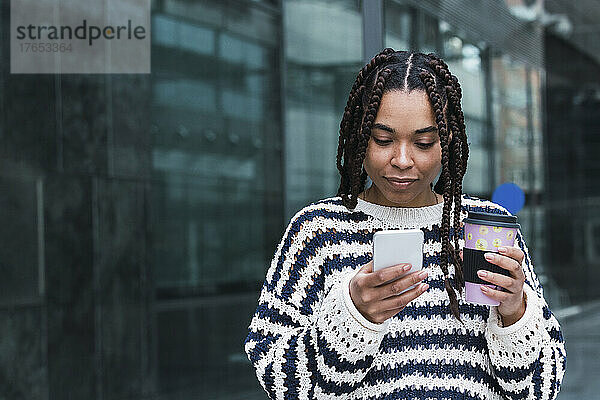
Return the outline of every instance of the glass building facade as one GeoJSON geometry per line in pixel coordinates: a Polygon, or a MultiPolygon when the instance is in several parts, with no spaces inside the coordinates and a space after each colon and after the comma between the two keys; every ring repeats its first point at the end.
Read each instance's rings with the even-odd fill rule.
{"type": "MultiPolygon", "coordinates": [[[[340,179],[335,164],[340,119],[357,72],[374,53],[372,32],[381,27],[380,46],[439,53],[461,81],[470,153],[463,191],[489,199],[497,185],[513,181],[526,192],[526,204],[518,215],[550,306],[568,319],[574,306],[591,305],[600,295],[594,284],[598,274],[600,247],[600,205],[598,194],[598,95],[600,64],[539,25],[515,17],[520,1],[348,0],[153,0],[151,75],[12,75],[9,62],[10,2],[0,4],[0,277],[0,399],[265,399],[242,346],[264,276],[287,222],[303,205],[336,194],[340,179]],[[378,20],[368,9],[376,3],[382,12],[378,20]],[[560,62],[566,53],[573,62],[570,68],[560,62]]],[[[578,394],[578,380],[570,381],[559,398],[578,394]]],[[[595,369],[580,363],[581,381],[595,369]]]]}

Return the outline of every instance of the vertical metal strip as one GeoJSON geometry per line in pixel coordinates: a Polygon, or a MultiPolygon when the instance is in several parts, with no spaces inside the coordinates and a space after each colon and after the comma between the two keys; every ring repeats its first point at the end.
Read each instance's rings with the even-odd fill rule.
{"type": "Polygon", "coordinates": [[[41,364],[44,368],[43,372],[45,376],[45,383],[41,391],[43,399],[48,400],[50,396],[49,391],[50,385],[48,381],[49,366],[48,361],[48,305],[46,297],[45,299],[46,289],[45,264],[45,225],[44,202],[44,192],[43,179],[40,175],[36,180],[35,185],[36,185],[37,229],[38,259],[38,293],[41,305],[40,310],[40,319],[41,333],[40,331],[41,364]]]}
{"type": "Polygon", "coordinates": [[[106,125],[107,145],[107,166],[108,176],[114,177],[115,173],[115,163],[114,156],[116,148],[115,145],[114,124],[113,105],[113,80],[111,74],[105,74],[104,80],[105,84],[106,125]]]}
{"type": "Polygon", "coordinates": [[[363,32],[363,58],[365,63],[369,61],[372,57],[383,49],[384,42],[383,37],[384,24],[383,17],[383,0],[362,0],[363,32]]]}
{"type": "Polygon", "coordinates": [[[99,197],[100,185],[99,178],[96,177],[92,179],[92,192],[91,196],[92,204],[92,249],[93,287],[94,321],[94,340],[95,346],[94,350],[95,378],[95,386],[96,400],[103,400],[103,357],[102,348],[103,350],[102,335],[103,331],[102,322],[101,280],[100,261],[100,210],[99,197]]]}
{"type": "MultiPolygon", "coordinates": [[[[5,73],[4,68],[6,68],[6,64],[0,67],[0,91],[3,95],[0,96],[0,139],[2,139],[4,135],[4,131],[7,125],[6,121],[5,108],[5,98],[4,93],[6,93],[5,83],[4,79],[5,73]]],[[[4,38],[4,30],[0,29],[0,39],[1,43],[5,43],[9,42],[10,38],[4,38]]],[[[5,7],[9,7],[3,3],[0,6],[0,21],[4,21],[3,11],[5,7]]],[[[3,53],[4,46],[0,46],[0,59],[4,60],[8,59],[3,53]]],[[[10,64],[8,66],[9,71],[10,73],[10,64]]],[[[7,52],[10,53],[10,50],[7,52]]]]}
{"type": "Polygon", "coordinates": [[[64,166],[63,145],[64,147],[63,139],[64,131],[63,133],[62,89],[61,85],[62,81],[62,74],[54,74],[55,90],[55,112],[56,134],[55,138],[56,142],[56,167],[59,173],[64,171],[64,166]]]}
{"type": "MultiPolygon", "coordinates": [[[[280,117],[279,121],[281,134],[279,146],[274,149],[278,152],[278,159],[281,170],[279,183],[282,189],[281,196],[281,202],[282,208],[278,210],[278,217],[277,224],[282,227],[287,226],[287,219],[286,214],[290,206],[288,192],[288,174],[290,169],[286,158],[288,132],[287,131],[287,117],[286,113],[287,107],[286,91],[287,85],[287,69],[286,65],[287,59],[287,53],[286,49],[287,43],[287,33],[285,25],[285,19],[287,3],[285,0],[280,0],[278,6],[279,6],[280,20],[278,29],[281,39],[278,44],[278,50],[279,70],[275,72],[279,75],[279,93],[280,105],[279,107],[280,117]]],[[[274,196],[276,191],[268,191],[268,196],[274,196]]],[[[274,204],[276,200],[272,200],[267,204],[274,204]]],[[[265,238],[270,237],[265,230],[265,238]]],[[[269,151],[266,145],[263,151],[269,151]]],[[[269,253],[265,248],[265,255],[269,253]]]]}
{"type": "MultiPolygon", "coordinates": [[[[549,181],[549,152],[547,136],[548,132],[547,96],[548,89],[547,84],[546,69],[538,69],[540,89],[538,95],[540,99],[539,107],[540,123],[540,137],[542,149],[541,158],[543,167],[541,172],[542,184],[540,192],[540,206],[542,210],[541,218],[543,222],[542,230],[545,231],[549,225],[547,217],[548,211],[548,197],[544,195],[547,186],[549,181]]],[[[547,260],[550,260],[551,252],[551,248],[547,244],[550,239],[546,239],[543,252],[538,251],[538,261],[536,265],[536,272],[543,273],[547,260]],[[542,267],[541,270],[537,268],[542,267]]]]}
{"type": "Polygon", "coordinates": [[[44,204],[43,181],[41,177],[36,178],[36,192],[37,214],[37,231],[38,253],[38,294],[42,299],[45,295],[46,286],[45,283],[45,247],[44,234],[45,230],[44,217],[44,204]]]}
{"type": "Polygon", "coordinates": [[[535,179],[536,173],[535,168],[537,167],[534,162],[534,134],[533,111],[533,104],[531,76],[531,67],[527,65],[525,68],[526,90],[526,116],[527,138],[527,148],[529,165],[528,172],[528,195],[530,201],[529,206],[529,217],[530,217],[528,234],[529,240],[529,248],[536,250],[536,239],[537,235],[535,231],[535,209],[537,206],[537,196],[535,196],[535,179]]]}
{"type": "Polygon", "coordinates": [[[498,184],[496,177],[496,149],[495,126],[493,104],[493,59],[492,50],[489,46],[481,51],[482,70],[484,75],[485,109],[485,125],[484,138],[483,142],[489,154],[488,161],[488,176],[489,184],[485,191],[490,193],[489,198],[498,184]]]}

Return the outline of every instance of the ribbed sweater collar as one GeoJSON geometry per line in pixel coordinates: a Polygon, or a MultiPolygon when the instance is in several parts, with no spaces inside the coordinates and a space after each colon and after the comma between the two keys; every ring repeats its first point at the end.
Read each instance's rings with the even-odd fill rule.
{"type": "Polygon", "coordinates": [[[414,208],[408,207],[393,207],[385,206],[369,202],[358,198],[358,202],[356,208],[352,211],[360,211],[379,220],[396,225],[405,226],[421,226],[441,223],[444,202],[434,205],[414,208]]]}

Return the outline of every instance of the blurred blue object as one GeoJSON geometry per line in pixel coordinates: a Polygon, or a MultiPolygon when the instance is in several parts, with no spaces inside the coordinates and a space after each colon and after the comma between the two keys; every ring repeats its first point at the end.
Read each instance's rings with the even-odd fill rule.
{"type": "Polygon", "coordinates": [[[502,206],[508,210],[511,214],[515,215],[523,208],[525,201],[525,195],[522,189],[517,185],[513,183],[509,182],[501,185],[496,188],[492,196],[492,201],[502,206]]]}

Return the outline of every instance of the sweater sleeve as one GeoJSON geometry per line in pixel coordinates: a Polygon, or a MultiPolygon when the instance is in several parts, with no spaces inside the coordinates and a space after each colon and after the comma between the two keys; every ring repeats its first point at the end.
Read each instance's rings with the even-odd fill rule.
{"type": "Polygon", "coordinates": [[[250,324],[245,344],[245,350],[255,369],[259,381],[271,399],[309,399],[352,392],[358,386],[370,367],[388,324],[375,324],[368,321],[357,311],[350,298],[348,282],[357,271],[350,269],[331,274],[330,280],[326,285],[324,268],[326,257],[319,249],[323,240],[320,234],[324,231],[315,222],[311,212],[299,212],[290,222],[273,258],[259,298],[259,304],[250,324]]]}
{"type": "Polygon", "coordinates": [[[526,255],[522,265],[526,279],[524,290],[526,301],[526,311],[518,321],[507,327],[501,326],[501,319],[496,307],[491,307],[487,328],[485,332],[492,366],[505,398],[513,400],[519,399],[554,400],[560,389],[566,366],[566,354],[563,337],[559,323],[550,310],[543,296],[542,288],[535,274],[527,246],[519,229],[516,238],[516,243],[526,255]]]}

